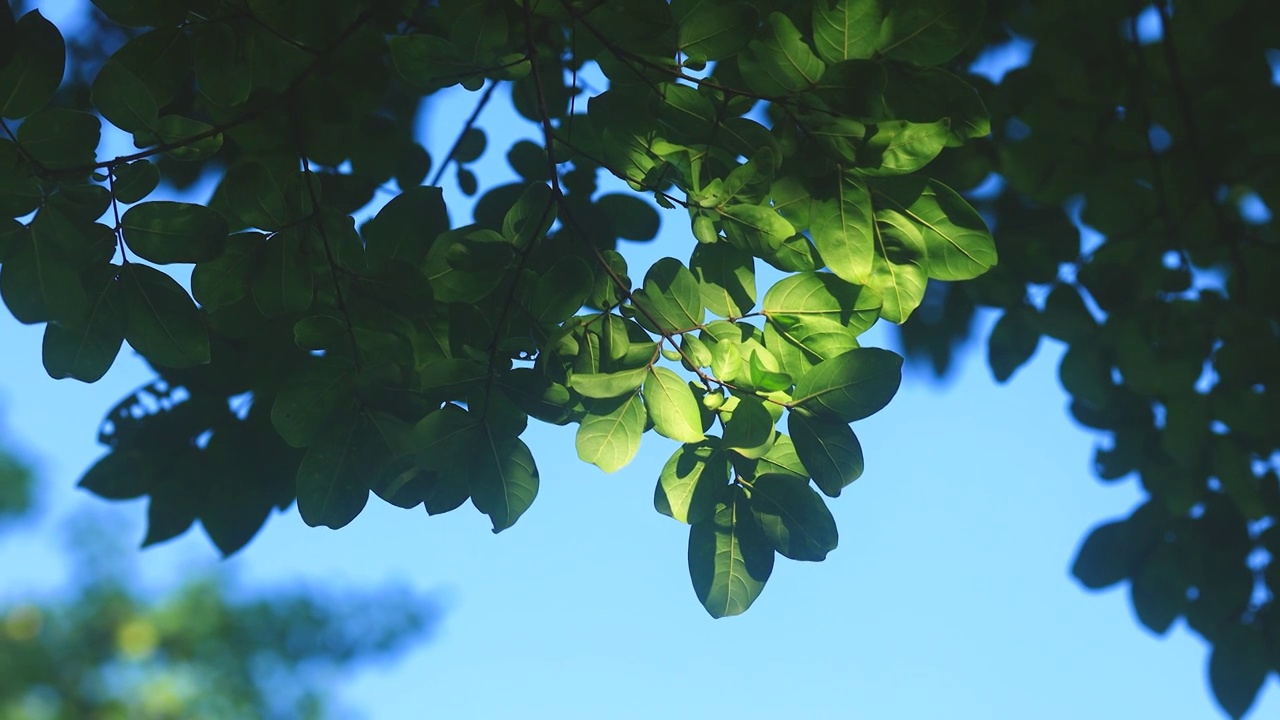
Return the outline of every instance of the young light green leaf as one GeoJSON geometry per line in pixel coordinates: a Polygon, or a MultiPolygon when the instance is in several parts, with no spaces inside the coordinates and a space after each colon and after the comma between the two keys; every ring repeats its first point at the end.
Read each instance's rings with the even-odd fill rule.
{"type": "Polygon", "coordinates": [[[642,366],[633,369],[604,373],[576,373],[570,376],[568,385],[584,397],[599,399],[617,398],[632,392],[641,387],[649,373],[649,366],[642,366]]]}
{"type": "Polygon", "coordinates": [[[32,10],[17,21],[15,43],[12,47],[13,56],[6,66],[0,67],[0,116],[11,119],[24,118],[42,108],[53,97],[64,75],[66,55],[65,43],[59,30],[36,10],[32,10]]]}
{"type": "Polygon", "coordinates": [[[810,209],[810,229],[814,244],[829,268],[837,277],[856,284],[865,284],[871,272],[875,247],[872,227],[873,221],[871,197],[865,184],[850,172],[841,173],[829,196],[812,198],[810,209]]]}
{"type": "Polygon", "coordinates": [[[121,220],[121,228],[128,248],[144,259],[157,264],[180,263],[197,263],[210,261],[221,255],[227,234],[227,225],[218,213],[202,205],[164,201],[140,203],[126,210],[121,220]]]}
{"type": "Polygon", "coordinates": [[[698,283],[693,274],[675,258],[663,258],[656,262],[646,274],[643,287],[633,293],[638,312],[636,320],[652,332],[674,333],[688,331],[701,325],[706,316],[698,283]]]}
{"type": "Polygon", "coordinates": [[[698,243],[693,252],[689,266],[699,283],[703,304],[713,313],[722,317],[740,317],[751,311],[756,303],[756,289],[754,263],[752,256],[727,243],[718,242],[711,244],[698,243]]]}
{"type": "Polygon", "coordinates": [[[123,343],[125,320],[120,285],[116,280],[116,266],[107,266],[92,274],[85,286],[89,301],[89,310],[86,317],[75,323],[50,323],[46,326],[43,344],[43,363],[49,375],[56,379],[70,377],[90,384],[101,379],[114,362],[123,343]]]}
{"type": "Polygon", "coordinates": [[[926,251],[923,238],[918,228],[907,218],[894,210],[880,209],[876,211],[875,234],[876,252],[873,258],[872,270],[867,284],[882,300],[881,317],[899,324],[903,323],[922,302],[928,278],[926,268],[926,251]]]}
{"type": "Polygon", "coordinates": [[[661,435],[685,443],[697,443],[704,439],[699,403],[687,383],[672,371],[662,367],[655,367],[650,369],[643,388],[644,401],[655,430],[661,435]]]}
{"type": "Polygon", "coordinates": [[[867,417],[885,407],[896,393],[901,381],[902,357],[891,351],[878,348],[858,348],[821,362],[797,381],[794,395],[796,404],[818,415],[847,423],[867,417]]]}
{"type": "Polygon", "coordinates": [[[368,500],[369,490],[362,477],[364,470],[359,444],[362,418],[354,413],[345,413],[329,422],[308,449],[299,466],[296,479],[298,511],[305,523],[313,527],[322,525],[335,529],[345,526],[363,510],[368,500]]]}
{"type": "Polygon", "coordinates": [[[480,433],[479,445],[476,452],[467,454],[469,484],[472,501],[476,508],[491,518],[494,534],[512,526],[531,505],[537,494],[539,486],[539,475],[529,448],[518,438],[499,439],[485,428],[480,433]]]}
{"type": "Polygon", "coordinates": [[[656,511],[688,524],[700,522],[714,511],[716,500],[720,498],[728,480],[729,465],[726,456],[721,452],[717,438],[708,438],[699,442],[681,446],[664,465],[655,488],[654,503],[656,511]]]}
{"type": "Polygon", "coordinates": [[[750,507],[765,536],[777,552],[793,560],[822,561],[838,544],[838,531],[835,521],[821,496],[811,488],[806,480],[784,475],[765,474],[756,477],[752,482],[750,494],[750,507]]]}
{"type": "Polygon", "coordinates": [[[774,551],[751,512],[741,488],[725,486],[721,500],[716,505],[714,513],[691,526],[688,550],[690,576],[696,595],[712,617],[718,618],[740,614],[749,608],[762,591],[773,569],[774,551]]]}
{"type": "Polygon", "coordinates": [[[797,457],[820,490],[829,497],[836,497],[840,495],[842,488],[857,480],[864,471],[864,460],[862,450],[855,434],[848,425],[811,416],[793,410],[788,415],[788,428],[797,457]]]}
{"type": "Polygon", "coordinates": [[[154,364],[172,367],[187,367],[207,363],[210,359],[209,337],[201,314],[186,291],[171,277],[151,267],[131,263],[120,268],[121,297],[125,315],[125,338],[133,348],[154,364]]]}
{"type": "Polygon", "coordinates": [[[587,413],[579,425],[576,438],[576,447],[579,458],[600,467],[603,471],[611,473],[628,464],[638,451],[645,425],[646,413],[639,394],[633,394],[620,399],[586,401],[587,413]]]}

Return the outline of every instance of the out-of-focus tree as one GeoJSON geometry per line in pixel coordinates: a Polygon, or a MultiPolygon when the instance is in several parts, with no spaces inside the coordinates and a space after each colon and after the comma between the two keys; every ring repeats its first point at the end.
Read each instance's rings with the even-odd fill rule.
{"type": "MultiPolygon", "coordinates": [[[[360,593],[316,593],[300,589],[248,595],[235,591],[222,574],[191,576],[161,598],[140,592],[127,552],[113,552],[109,533],[92,517],[78,519],[69,541],[76,585],[59,596],[0,605],[0,718],[11,720],[220,720],[224,718],[313,719],[346,716],[334,699],[334,681],[362,663],[391,658],[425,636],[439,616],[430,600],[406,591],[386,588],[360,593]]],[[[0,448],[0,513],[13,517],[32,507],[31,470],[22,460],[0,448]]]]}

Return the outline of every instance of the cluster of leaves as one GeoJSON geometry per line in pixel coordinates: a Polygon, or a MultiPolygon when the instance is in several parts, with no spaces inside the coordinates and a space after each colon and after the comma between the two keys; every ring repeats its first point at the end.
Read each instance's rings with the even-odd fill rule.
{"type": "MultiPolygon", "coordinates": [[[[35,10],[16,21],[14,52],[0,68],[0,110],[9,139],[0,139],[0,186],[6,219],[0,227],[0,294],[19,321],[46,324],[43,359],[50,375],[93,382],[108,370],[125,340],[160,376],[110,412],[100,438],[110,449],[81,484],[107,498],[150,497],[148,544],[174,537],[198,520],[223,553],[235,552],[251,538],[271,511],[295,501],[305,522],[339,528],[358,516],[372,493],[392,504],[441,514],[470,500],[500,531],[513,525],[538,494],[539,472],[521,436],[529,418],[577,426],[577,454],[607,472],[629,463],[648,428],[681,443],[657,480],[655,507],[690,526],[689,569],[698,598],[715,617],[743,612],[763,589],[776,555],[818,561],[837,545],[837,530],[821,494],[834,498],[863,472],[863,452],[849,424],[884,408],[899,387],[902,358],[856,339],[879,318],[902,323],[921,302],[927,281],[973,279],[996,263],[994,244],[981,217],[957,192],[921,171],[944,150],[990,132],[985,108],[971,86],[938,66],[962,50],[982,21],[981,2],[943,1],[899,6],[874,2],[454,1],[441,2],[94,1],[110,21],[129,30],[80,94],[60,95],[64,38],[35,10]],[[509,83],[515,108],[541,128],[543,143],[516,143],[507,156],[523,182],[489,189],[478,199],[472,224],[453,225],[424,149],[411,139],[416,98],[459,84],[482,93],[477,113],[498,83],[509,83]],[[662,258],[634,287],[617,239],[652,239],[659,223],[654,208],[633,194],[598,191],[601,169],[668,209],[686,209],[695,241],[689,260],[662,258]],[[217,180],[205,204],[146,199],[179,160],[217,180]],[[138,153],[100,160],[103,120],[132,138],[138,153]],[[608,88],[585,98],[576,73],[591,62],[605,74],[608,88]],[[359,228],[353,218],[381,187],[395,196],[359,228]],[[757,304],[756,261],[785,273],[757,304]],[[193,264],[190,292],[156,265],[193,264]]],[[[468,163],[484,152],[486,137],[468,122],[435,176],[453,162],[464,193],[478,189],[468,163]]]]}
{"type": "Polygon", "coordinates": [[[1208,676],[1219,703],[1233,718],[1245,715],[1270,672],[1280,669],[1280,527],[1280,485],[1276,454],[1280,447],[1280,295],[1272,281],[1280,267],[1280,245],[1268,209],[1280,208],[1280,185],[1267,160],[1275,143],[1265,129],[1280,102],[1274,76],[1277,10],[1267,4],[1181,0],[1175,3],[992,3],[982,35],[991,44],[1014,34],[1033,49],[1027,62],[997,84],[969,75],[992,111],[992,137],[940,157],[955,188],[971,189],[996,172],[1002,188],[974,203],[992,223],[1001,264],[990,273],[939,296],[930,323],[911,321],[903,328],[908,354],[944,365],[953,342],[966,336],[975,306],[1003,311],[986,342],[994,378],[1004,382],[1033,355],[1042,337],[1067,344],[1059,373],[1078,423],[1106,434],[1091,463],[1101,481],[1138,477],[1149,498],[1128,517],[1097,526],[1081,546],[1072,571],[1084,586],[1100,590],[1128,580],[1135,614],[1153,633],[1164,634],[1180,617],[1212,645],[1208,676]],[[1102,236],[1082,247],[1080,233],[1066,207],[1102,236]]]}

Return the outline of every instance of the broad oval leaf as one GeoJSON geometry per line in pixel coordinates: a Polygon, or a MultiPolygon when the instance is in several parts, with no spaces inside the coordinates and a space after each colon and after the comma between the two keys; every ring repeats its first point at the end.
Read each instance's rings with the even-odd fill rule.
{"type": "Polygon", "coordinates": [[[877,186],[876,203],[897,211],[917,226],[924,240],[927,254],[927,269],[929,278],[952,281],[974,279],[996,264],[997,258],[994,241],[984,220],[969,203],[947,186],[935,180],[922,181],[910,177],[901,181],[877,186]]]}
{"type": "Polygon", "coordinates": [[[586,402],[587,413],[580,423],[576,438],[576,448],[579,458],[594,465],[609,473],[614,472],[629,463],[638,451],[645,426],[646,413],[639,394],[632,394],[621,399],[609,400],[595,400],[586,402]]]}
{"type": "Polygon", "coordinates": [[[758,476],[752,481],[750,493],[750,506],[766,537],[778,553],[793,560],[822,561],[838,544],[838,533],[835,521],[821,496],[811,488],[806,480],[784,475],[765,474],[758,476]]]}
{"type": "Polygon", "coordinates": [[[637,312],[636,319],[650,331],[664,333],[675,333],[688,331],[699,327],[705,318],[705,311],[698,283],[694,276],[680,261],[673,258],[663,258],[656,262],[646,274],[643,287],[633,293],[637,312]]]}
{"type": "Polygon", "coordinates": [[[753,309],[756,302],[756,290],[754,258],[724,241],[710,244],[699,243],[694,249],[689,266],[698,281],[703,303],[712,313],[724,318],[741,317],[753,309]]]}
{"type": "Polygon", "coordinates": [[[864,468],[864,457],[859,441],[849,425],[806,415],[800,412],[793,411],[788,414],[788,430],[794,445],[795,453],[820,490],[829,497],[838,497],[843,488],[855,481],[862,475],[864,468]]]}
{"type": "Polygon", "coordinates": [[[114,266],[109,266],[96,274],[85,284],[89,300],[87,316],[77,322],[68,324],[50,323],[46,326],[43,344],[43,363],[49,375],[56,379],[69,377],[88,383],[100,380],[115,361],[124,339],[125,315],[114,266]]]}
{"type": "Polygon", "coordinates": [[[865,184],[850,172],[842,172],[829,192],[812,199],[809,213],[811,234],[815,245],[829,269],[837,276],[851,283],[865,284],[870,276],[875,250],[871,196],[865,184]]]}
{"type": "Polygon", "coordinates": [[[480,440],[474,452],[467,453],[469,485],[472,501],[476,508],[490,517],[495,534],[512,526],[534,501],[539,487],[539,475],[531,453],[526,444],[517,438],[497,439],[486,428],[480,432],[480,440]]]}
{"type": "Polygon", "coordinates": [[[728,481],[729,464],[727,458],[721,451],[716,438],[708,438],[699,442],[682,445],[664,465],[655,488],[654,504],[657,511],[679,521],[690,524],[701,521],[714,511],[715,505],[728,481]]]}
{"type": "Polygon", "coordinates": [[[297,478],[297,501],[299,513],[307,524],[314,527],[323,525],[335,529],[345,526],[363,510],[368,501],[369,489],[361,480],[362,469],[358,435],[362,421],[360,415],[344,414],[331,421],[308,449],[298,469],[297,478]]]}
{"type": "Polygon", "coordinates": [[[209,336],[202,316],[189,295],[173,278],[151,267],[131,263],[120,268],[121,297],[125,316],[125,338],[133,348],[154,364],[172,367],[186,367],[208,363],[210,359],[209,336]]]}
{"type": "Polygon", "coordinates": [[[644,384],[649,372],[647,365],[633,369],[604,373],[576,373],[570,376],[568,385],[584,397],[599,399],[617,398],[633,392],[644,384]]]}
{"type": "Polygon", "coordinates": [[[718,618],[740,614],[748,609],[760,594],[772,571],[774,562],[774,550],[760,528],[741,489],[736,487],[725,486],[723,498],[717,503],[714,514],[690,526],[688,557],[690,576],[697,597],[712,617],[718,618]]]}
{"type": "Polygon", "coordinates": [[[16,42],[12,49],[13,56],[6,66],[0,67],[0,116],[11,119],[26,117],[40,109],[53,97],[64,75],[66,54],[65,42],[59,30],[35,9],[23,15],[16,23],[16,42]]]}
{"type": "Polygon", "coordinates": [[[309,445],[331,417],[340,412],[347,412],[347,407],[354,397],[354,368],[329,357],[305,362],[300,369],[291,374],[276,396],[271,411],[271,420],[276,432],[292,447],[304,447],[309,445]]]}
{"type": "Polygon", "coordinates": [[[750,459],[762,457],[770,450],[775,433],[773,417],[765,407],[764,402],[755,396],[742,395],[733,410],[729,419],[724,421],[724,433],[723,444],[725,448],[750,459]]]}
{"type": "Polygon", "coordinates": [[[867,417],[885,407],[896,393],[901,382],[902,357],[891,351],[878,348],[858,348],[819,363],[797,381],[794,396],[797,405],[817,414],[848,423],[867,417]]]}
{"type": "Polygon", "coordinates": [[[126,211],[121,220],[121,226],[128,248],[144,259],[159,264],[208,262],[221,255],[227,236],[227,225],[220,215],[206,206],[180,202],[156,201],[138,204],[126,211]]]}

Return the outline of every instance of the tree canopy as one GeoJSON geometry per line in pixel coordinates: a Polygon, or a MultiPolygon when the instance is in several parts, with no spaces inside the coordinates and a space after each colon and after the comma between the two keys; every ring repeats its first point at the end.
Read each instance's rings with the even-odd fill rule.
{"type": "Polygon", "coordinates": [[[689,570],[696,596],[713,617],[743,613],[765,587],[777,555],[816,562],[837,546],[837,529],[826,504],[863,473],[863,450],[850,424],[883,409],[900,386],[903,357],[858,340],[879,319],[901,325],[904,352],[944,369],[979,306],[1002,311],[987,340],[992,374],[1007,381],[1047,337],[1069,344],[1060,372],[1077,421],[1106,435],[1093,461],[1102,481],[1138,476],[1150,499],[1128,518],[1096,527],[1084,541],[1072,571],[1090,589],[1128,581],[1139,620],[1161,634],[1180,616],[1211,643],[1210,683],[1227,713],[1240,717],[1280,658],[1277,447],[1280,442],[1280,295],[1268,281],[1280,265],[1269,209],[1280,203],[1280,178],[1268,161],[1280,19],[1265,3],[966,0],[622,0],[342,0],[95,0],[93,40],[69,40],[37,11],[0,17],[0,211],[0,287],[0,296],[19,321],[45,324],[43,359],[50,376],[92,382],[105,375],[125,341],[156,369],[157,379],[110,410],[99,437],[108,450],[81,483],[108,500],[149,496],[148,545],[201,526],[224,554],[243,548],[273,511],[294,504],[307,524],[341,528],[371,499],[440,514],[470,502],[502,532],[532,506],[540,480],[533,452],[520,438],[529,420],[577,425],[577,455],[609,473],[629,463],[648,430],[681,443],[656,480],[655,509],[689,526],[689,570]],[[432,157],[415,135],[421,99],[457,85],[476,93],[449,152],[432,157]],[[473,122],[500,86],[542,141],[493,142],[473,122]],[[629,268],[621,242],[654,239],[662,218],[688,223],[690,240],[648,268],[629,268]],[[996,82],[972,72],[974,61],[1012,41],[1033,47],[1029,62],[996,82]],[[474,161],[503,150],[520,183],[482,187],[474,161]],[[202,178],[217,188],[207,198],[149,199],[158,187],[187,188],[202,178]],[[446,172],[474,202],[472,223],[439,190],[446,172]]]}

